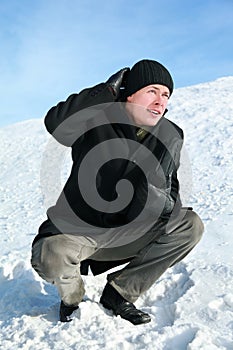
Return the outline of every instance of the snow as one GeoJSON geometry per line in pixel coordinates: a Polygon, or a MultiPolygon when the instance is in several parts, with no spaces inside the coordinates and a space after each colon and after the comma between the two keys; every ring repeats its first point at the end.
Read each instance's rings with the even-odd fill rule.
{"type": "MultiPolygon", "coordinates": [[[[99,299],[106,280],[106,273],[96,277],[91,275],[84,277],[86,288],[85,300],[80,305],[80,309],[75,312],[73,321],[65,324],[58,321],[59,298],[55,287],[40,279],[30,266],[30,248],[38,227],[45,218],[45,205],[40,186],[41,162],[49,137],[43,125],[43,120],[29,120],[5,127],[0,129],[1,164],[0,235],[1,256],[0,261],[0,347],[5,350],[10,349],[40,350],[45,349],[100,349],[129,350],[133,349],[170,350],[198,350],[233,349],[233,261],[232,254],[233,234],[233,187],[232,183],[233,163],[233,77],[229,76],[207,83],[175,90],[171,103],[168,116],[182,127],[185,133],[185,153],[192,167],[192,172],[184,190],[185,204],[191,205],[204,221],[205,231],[202,241],[184,260],[166,272],[152,287],[147,293],[137,300],[136,305],[152,315],[152,322],[145,325],[135,326],[106,310],[99,304],[99,299]],[[192,196],[186,195],[192,181],[192,196]]],[[[182,179],[182,165],[180,175],[182,179]]]]}

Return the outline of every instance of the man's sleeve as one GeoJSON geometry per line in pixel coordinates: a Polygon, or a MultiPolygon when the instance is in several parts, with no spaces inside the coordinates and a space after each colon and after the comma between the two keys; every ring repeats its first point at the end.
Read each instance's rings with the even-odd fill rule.
{"type": "Polygon", "coordinates": [[[62,101],[55,106],[51,108],[48,112],[45,117],[45,124],[47,131],[51,134],[61,143],[67,146],[71,146],[75,139],[75,132],[78,128],[82,128],[82,125],[89,119],[93,117],[96,113],[95,109],[89,110],[88,112],[87,108],[96,106],[101,104],[114,102],[114,96],[106,83],[101,83],[91,88],[85,89],[77,94],[73,94],[68,97],[66,101],[62,101]]]}

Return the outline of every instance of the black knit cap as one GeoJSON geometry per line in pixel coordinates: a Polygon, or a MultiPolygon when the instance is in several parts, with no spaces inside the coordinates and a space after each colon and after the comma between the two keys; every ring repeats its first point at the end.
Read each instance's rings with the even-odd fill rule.
{"type": "Polygon", "coordinates": [[[128,74],[125,87],[125,95],[126,97],[131,95],[142,88],[152,84],[158,84],[166,86],[169,90],[171,95],[173,91],[174,84],[171,76],[169,72],[163,65],[156,61],[152,60],[145,59],[136,63],[132,68],[128,74]]]}

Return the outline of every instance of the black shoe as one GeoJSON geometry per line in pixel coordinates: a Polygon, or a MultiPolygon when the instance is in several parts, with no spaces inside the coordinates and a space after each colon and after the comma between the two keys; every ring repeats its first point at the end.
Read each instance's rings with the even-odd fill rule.
{"type": "Polygon", "coordinates": [[[69,322],[73,320],[70,317],[73,312],[78,309],[78,306],[69,306],[65,305],[63,301],[61,301],[59,313],[61,323],[62,322],[69,322]]]}
{"type": "Polygon", "coordinates": [[[124,299],[111,285],[107,283],[103,291],[100,301],[101,304],[106,308],[113,311],[115,315],[120,315],[123,319],[127,320],[133,324],[136,325],[147,323],[151,321],[151,317],[146,313],[142,311],[137,309],[134,304],[131,303],[124,299]]]}

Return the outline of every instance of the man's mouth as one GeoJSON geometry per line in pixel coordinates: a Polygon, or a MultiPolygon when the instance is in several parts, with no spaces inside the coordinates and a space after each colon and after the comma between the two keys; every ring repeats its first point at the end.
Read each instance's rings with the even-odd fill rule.
{"type": "Polygon", "coordinates": [[[147,111],[148,111],[156,116],[157,116],[161,114],[157,111],[151,109],[147,109],[147,111]]]}

